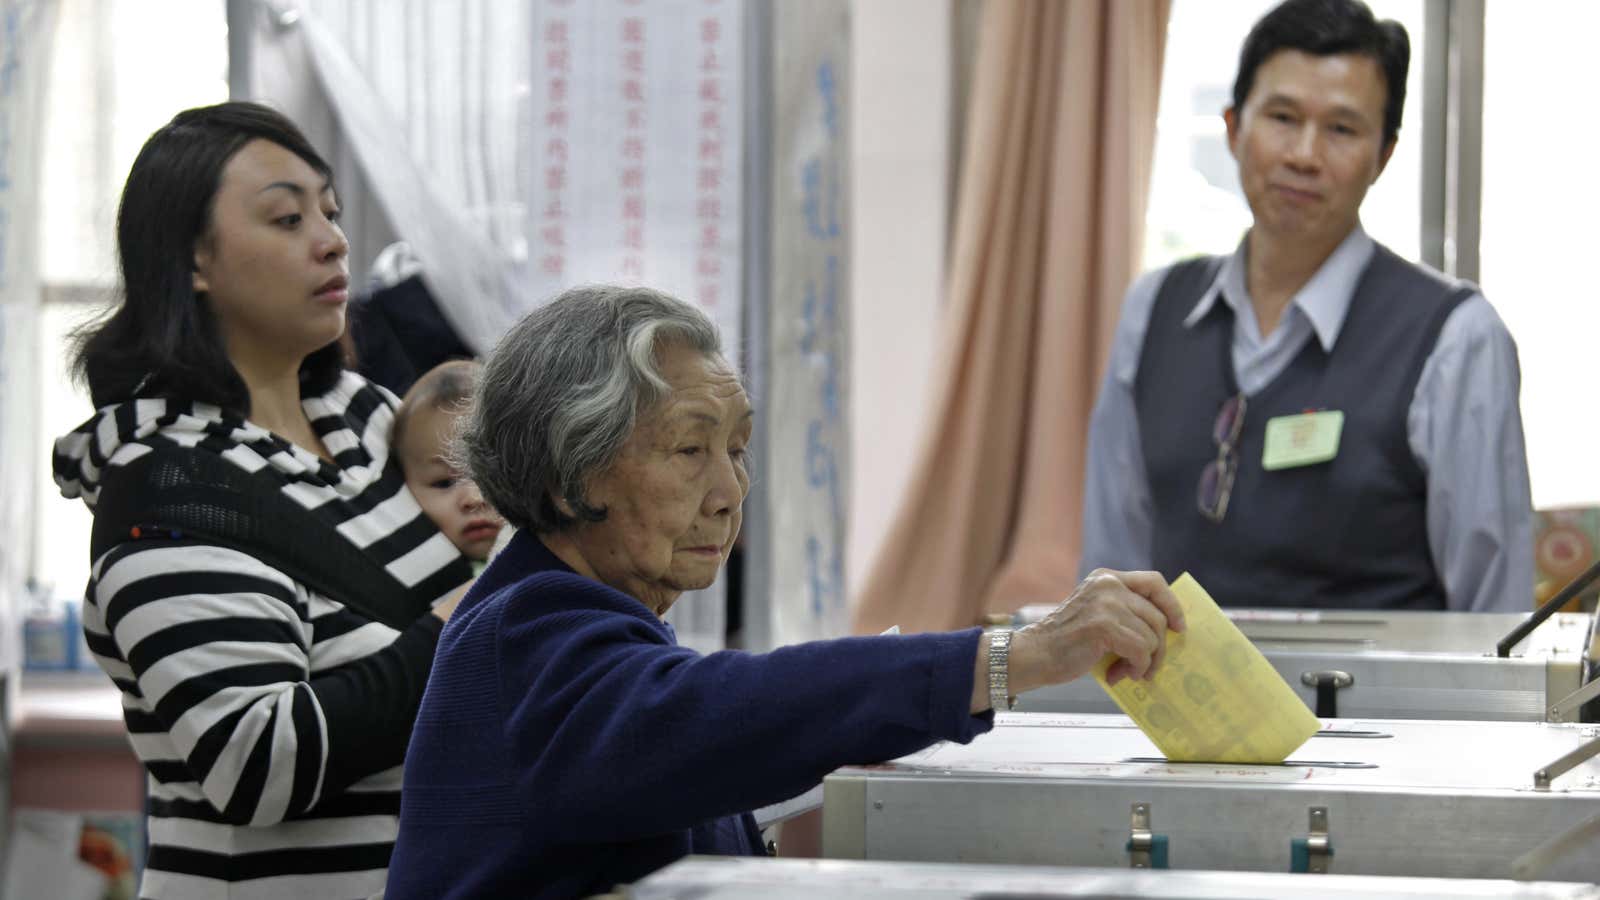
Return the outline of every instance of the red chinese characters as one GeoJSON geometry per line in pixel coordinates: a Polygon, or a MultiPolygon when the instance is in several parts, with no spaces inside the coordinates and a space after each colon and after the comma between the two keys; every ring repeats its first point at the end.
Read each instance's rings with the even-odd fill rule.
{"type": "Polygon", "coordinates": [[[553,15],[545,21],[540,38],[542,55],[545,65],[543,89],[545,112],[542,131],[542,183],[545,199],[542,209],[537,211],[539,244],[537,267],[543,275],[561,278],[566,270],[566,259],[568,219],[564,202],[570,184],[570,89],[572,74],[571,24],[563,11],[553,15]]]}
{"type": "Polygon", "coordinates": [[[706,11],[697,26],[697,49],[696,122],[697,128],[694,208],[696,229],[695,262],[693,272],[696,299],[703,308],[714,313],[723,301],[722,292],[724,267],[723,250],[726,229],[724,191],[738,187],[730,182],[725,164],[724,142],[730,139],[727,125],[736,124],[736,110],[730,109],[728,72],[724,63],[726,43],[724,33],[725,23],[712,12],[717,0],[708,0],[704,5],[706,11]]]}
{"type": "Polygon", "coordinates": [[[627,15],[620,22],[621,41],[619,94],[624,128],[618,146],[621,243],[620,274],[627,279],[642,280],[645,275],[647,220],[646,190],[648,179],[648,74],[646,65],[649,33],[646,18],[636,15],[627,15]]]}

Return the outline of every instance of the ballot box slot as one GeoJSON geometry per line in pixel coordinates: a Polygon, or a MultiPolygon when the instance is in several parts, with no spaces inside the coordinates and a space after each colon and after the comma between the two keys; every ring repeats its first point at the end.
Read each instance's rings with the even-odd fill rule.
{"type": "Polygon", "coordinates": [[[1255,645],[1262,647],[1268,647],[1272,645],[1305,645],[1362,648],[1374,648],[1379,646],[1379,641],[1371,638],[1346,638],[1310,635],[1298,636],[1276,635],[1265,636],[1259,635],[1247,635],[1255,645]]]}
{"type": "MultiPolygon", "coordinates": [[[[1364,769],[1378,769],[1378,763],[1355,761],[1338,761],[1287,759],[1280,763],[1264,763],[1250,764],[1251,768],[1263,767],[1270,768],[1297,768],[1364,769]]],[[[1193,765],[1204,766],[1229,765],[1240,765],[1236,763],[1219,763],[1200,761],[1173,762],[1165,757],[1153,756],[1151,757],[1130,757],[1122,759],[1123,763],[1153,764],[1177,766],[1193,765]]]]}
{"type": "Polygon", "coordinates": [[[1394,737],[1392,733],[1368,730],[1325,728],[1313,735],[1313,738],[1369,739],[1389,739],[1394,737]]]}

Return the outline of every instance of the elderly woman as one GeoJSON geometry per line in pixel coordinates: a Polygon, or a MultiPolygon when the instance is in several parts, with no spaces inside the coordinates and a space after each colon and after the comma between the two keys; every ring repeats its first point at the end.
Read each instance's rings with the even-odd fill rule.
{"type": "Polygon", "coordinates": [[[406,759],[401,822],[385,898],[579,897],[634,880],[687,853],[762,854],[760,835],[747,811],[802,793],[839,765],[885,761],[941,740],[969,741],[992,726],[992,706],[1016,692],[1081,676],[1107,653],[1116,654],[1112,677],[1144,677],[1160,663],[1167,628],[1182,629],[1181,611],[1158,574],[1096,573],[1043,623],[985,640],[979,631],[821,640],[761,654],[728,651],[702,656],[678,645],[662,618],[681,592],[711,585],[740,528],[754,411],[706,316],[679,300],[645,289],[599,287],[571,290],[517,324],[487,361],[461,438],[466,463],[486,496],[520,530],[484,573],[445,627],[406,759]]]}

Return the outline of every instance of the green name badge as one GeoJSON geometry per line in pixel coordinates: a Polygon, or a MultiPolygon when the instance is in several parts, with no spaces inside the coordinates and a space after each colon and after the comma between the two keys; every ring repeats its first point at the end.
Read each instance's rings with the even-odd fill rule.
{"type": "Polygon", "coordinates": [[[1281,416],[1269,420],[1266,424],[1262,468],[1269,471],[1312,465],[1329,461],[1337,456],[1344,417],[1343,411],[1333,410],[1281,416]]]}

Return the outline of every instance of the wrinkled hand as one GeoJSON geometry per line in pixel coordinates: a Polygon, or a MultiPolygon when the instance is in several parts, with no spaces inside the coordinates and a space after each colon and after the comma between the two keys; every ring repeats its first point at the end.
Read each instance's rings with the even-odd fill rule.
{"type": "Polygon", "coordinates": [[[475,582],[477,578],[472,578],[453,591],[442,601],[432,608],[431,613],[443,621],[448,621],[454,610],[475,582]]]}
{"type": "Polygon", "coordinates": [[[1165,635],[1168,629],[1180,632],[1186,627],[1180,605],[1163,578],[1156,572],[1122,572],[1100,569],[1090,574],[1065,601],[1042,620],[1018,630],[1011,641],[1009,683],[1015,694],[1037,687],[1069,681],[1085,675],[1108,653],[1118,657],[1107,672],[1107,681],[1114,684],[1124,678],[1145,678],[1154,675],[1165,655],[1165,635]]]}

